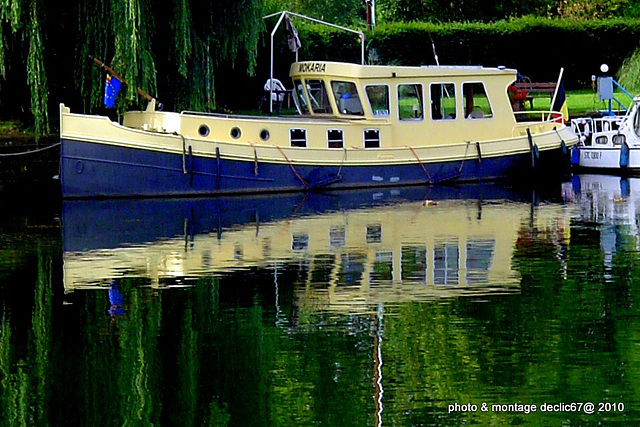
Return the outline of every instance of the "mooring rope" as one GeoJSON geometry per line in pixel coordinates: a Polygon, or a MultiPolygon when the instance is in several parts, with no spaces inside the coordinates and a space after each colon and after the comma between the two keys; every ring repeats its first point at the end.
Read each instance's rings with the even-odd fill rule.
{"type": "Polygon", "coordinates": [[[431,182],[433,181],[431,177],[426,168],[419,157],[418,156],[414,149],[410,146],[406,146],[411,152],[415,158],[416,159],[426,175],[429,181],[431,182]]]}
{"type": "Polygon", "coordinates": [[[292,171],[297,179],[303,184],[304,188],[308,188],[308,184],[297,171],[292,163],[281,148],[277,145],[273,145],[280,153],[285,159],[288,163],[292,171]]]}
{"type": "Polygon", "coordinates": [[[25,155],[40,152],[56,147],[60,145],[60,143],[56,143],[49,146],[33,150],[15,153],[0,153],[0,157],[8,157],[25,155]]]}

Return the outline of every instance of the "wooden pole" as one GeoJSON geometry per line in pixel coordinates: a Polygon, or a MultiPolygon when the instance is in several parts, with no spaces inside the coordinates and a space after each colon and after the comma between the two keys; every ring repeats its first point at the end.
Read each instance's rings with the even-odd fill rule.
{"type": "MultiPolygon", "coordinates": [[[[107,71],[107,72],[115,77],[123,83],[123,84],[128,85],[127,81],[118,73],[110,67],[98,59],[91,55],[88,57],[93,60],[94,63],[107,71]]],[[[139,88],[137,88],[137,93],[142,96],[148,101],[152,101],[154,99],[151,95],[139,88]]],[[[160,109],[163,104],[158,103],[160,109]]]]}

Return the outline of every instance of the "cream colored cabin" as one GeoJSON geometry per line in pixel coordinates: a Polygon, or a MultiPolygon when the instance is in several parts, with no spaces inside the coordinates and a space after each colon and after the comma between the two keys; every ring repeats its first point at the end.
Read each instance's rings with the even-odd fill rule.
{"type": "MultiPolygon", "coordinates": [[[[390,149],[388,159],[399,158],[393,150],[409,147],[449,147],[455,143],[462,151],[469,142],[498,141],[525,136],[527,127],[534,134],[562,126],[544,118],[535,122],[517,123],[507,93],[507,88],[516,78],[516,70],[501,68],[438,66],[410,67],[362,65],[331,62],[299,62],[292,64],[290,72],[293,100],[300,114],[295,116],[272,117],[207,114],[191,112],[175,113],[155,112],[152,104],[146,111],[126,113],[124,121],[126,127],[178,134],[191,141],[236,143],[241,145],[295,147],[311,150],[322,150],[327,161],[344,162],[344,150],[369,150],[378,151],[370,160],[382,161],[386,158],[378,150],[390,149]]],[[[312,156],[317,162],[318,154],[312,156]]]]}

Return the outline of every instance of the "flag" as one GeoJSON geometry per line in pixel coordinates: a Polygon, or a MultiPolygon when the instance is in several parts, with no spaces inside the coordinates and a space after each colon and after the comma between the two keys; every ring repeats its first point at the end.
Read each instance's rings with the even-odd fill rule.
{"type": "Polygon", "coordinates": [[[301,42],[298,35],[297,31],[293,25],[291,18],[287,15],[285,15],[285,26],[287,37],[288,45],[291,51],[297,52],[301,46],[301,42]]]}
{"type": "Polygon", "coordinates": [[[122,84],[120,80],[114,76],[107,74],[106,78],[105,87],[104,102],[105,106],[109,108],[113,108],[119,91],[122,84]]]}
{"type": "Polygon", "coordinates": [[[551,110],[555,112],[560,112],[562,116],[563,123],[567,122],[569,118],[567,101],[566,100],[563,82],[561,80],[558,86],[556,96],[553,104],[551,110]]]}

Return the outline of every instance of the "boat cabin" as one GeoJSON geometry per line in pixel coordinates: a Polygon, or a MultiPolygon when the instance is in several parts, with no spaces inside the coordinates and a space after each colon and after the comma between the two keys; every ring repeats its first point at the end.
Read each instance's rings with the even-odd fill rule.
{"type": "Polygon", "coordinates": [[[478,66],[428,66],[418,67],[372,66],[331,62],[300,62],[292,64],[290,72],[293,86],[294,100],[299,113],[303,115],[343,118],[387,118],[399,121],[412,121],[428,119],[434,121],[464,119],[490,119],[494,117],[494,109],[511,111],[506,92],[507,87],[516,78],[516,71],[504,68],[486,68],[478,66]]]}
{"type": "Polygon", "coordinates": [[[204,141],[317,149],[391,149],[411,147],[435,147],[472,142],[492,141],[525,136],[527,127],[533,134],[552,130],[558,124],[548,119],[549,113],[540,120],[523,122],[517,121],[507,94],[508,87],[516,78],[516,70],[501,67],[493,68],[477,66],[425,66],[417,67],[366,65],[332,62],[305,61],[293,63],[290,69],[292,95],[299,114],[291,116],[243,116],[199,113],[195,112],[165,113],[151,111],[126,113],[124,126],[141,129],[180,134],[186,138],[204,141]]]}

